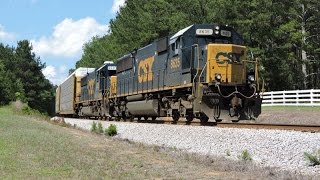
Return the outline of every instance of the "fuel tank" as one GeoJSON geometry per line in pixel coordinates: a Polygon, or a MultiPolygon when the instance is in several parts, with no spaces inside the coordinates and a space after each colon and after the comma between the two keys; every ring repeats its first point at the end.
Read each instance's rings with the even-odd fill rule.
{"type": "Polygon", "coordinates": [[[132,115],[139,116],[158,116],[159,114],[159,101],[156,99],[151,99],[153,100],[148,100],[136,101],[128,102],[126,105],[126,106],[128,110],[132,115]]]}

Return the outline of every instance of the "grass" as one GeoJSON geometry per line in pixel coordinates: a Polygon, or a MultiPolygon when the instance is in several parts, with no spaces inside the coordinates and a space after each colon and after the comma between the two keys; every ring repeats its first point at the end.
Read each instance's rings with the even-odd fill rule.
{"type": "Polygon", "coordinates": [[[241,152],[241,154],[237,157],[241,160],[246,161],[251,161],[252,159],[251,155],[248,150],[245,150],[241,152]]]}
{"type": "Polygon", "coordinates": [[[1,179],[81,179],[153,179],[157,178],[180,179],[208,178],[214,176],[207,174],[210,172],[215,172],[217,177],[232,177],[235,175],[231,172],[219,172],[200,163],[191,162],[180,158],[173,158],[168,154],[159,152],[150,147],[125,141],[121,141],[90,133],[71,128],[67,128],[55,125],[42,120],[36,120],[29,116],[23,116],[15,114],[10,107],[2,107],[0,110],[0,175],[1,179]]]}
{"type": "Polygon", "coordinates": [[[112,124],[111,123],[109,127],[105,129],[105,132],[104,132],[106,136],[115,136],[117,133],[117,129],[116,125],[112,124]]]}
{"type": "Polygon", "coordinates": [[[320,165],[320,149],[316,152],[312,153],[304,152],[304,156],[306,160],[309,164],[311,166],[315,166],[320,165]]]}
{"type": "Polygon", "coordinates": [[[274,175],[279,172],[275,170],[264,170],[254,166],[247,162],[226,160],[221,158],[214,158],[189,154],[179,151],[172,151],[172,149],[158,146],[149,146],[139,143],[135,143],[128,140],[120,140],[75,129],[58,126],[43,120],[37,120],[30,116],[22,116],[15,112],[9,107],[2,107],[0,110],[0,175],[1,179],[259,179],[269,177],[271,173],[273,177],[295,177],[297,176],[279,175],[274,175]]]}
{"type": "Polygon", "coordinates": [[[92,124],[91,128],[91,132],[97,132],[97,123],[93,121],[92,124]]]}

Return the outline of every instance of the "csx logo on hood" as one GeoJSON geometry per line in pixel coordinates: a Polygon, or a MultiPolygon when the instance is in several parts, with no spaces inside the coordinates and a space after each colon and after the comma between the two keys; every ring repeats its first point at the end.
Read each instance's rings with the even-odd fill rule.
{"type": "Polygon", "coordinates": [[[244,55],[244,51],[241,51],[241,53],[231,52],[218,52],[216,55],[216,59],[217,63],[222,64],[226,62],[229,63],[239,63],[241,62],[240,57],[244,55]]]}

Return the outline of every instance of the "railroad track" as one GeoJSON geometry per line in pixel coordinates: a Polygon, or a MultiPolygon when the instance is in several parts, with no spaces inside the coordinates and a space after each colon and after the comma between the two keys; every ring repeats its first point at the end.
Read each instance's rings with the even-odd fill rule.
{"type": "Polygon", "coordinates": [[[159,119],[159,118],[155,120],[140,120],[136,119],[130,120],[121,120],[121,122],[142,123],[163,124],[180,125],[201,126],[211,126],[225,128],[237,128],[258,129],[272,129],[285,130],[289,130],[305,132],[311,132],[313,133],[320,132],[320,125],[316,125],[296,124],[276,124],[258,123],[252,122],[252,121],[248,123],[246,122],[240,122],[236,123],[232,122],[210,122],[202,123],[198,120],[196,120],[189,122],[183,119],[179,119],[181,120],[175,122],[173,121],[169,118],[163,118],[159,119]]]}
{"type": "Polygon", "coordinates": [[[218,122],[217,127],[234,128],[242,128],[261,129],[272,129],[287,130],[291,130],[305,132],[311,132],[315,133],[316,132],[320,132],[320,125],[307,125],[289,124],[272,124],[254,123],[219,123],[218,122]]]}

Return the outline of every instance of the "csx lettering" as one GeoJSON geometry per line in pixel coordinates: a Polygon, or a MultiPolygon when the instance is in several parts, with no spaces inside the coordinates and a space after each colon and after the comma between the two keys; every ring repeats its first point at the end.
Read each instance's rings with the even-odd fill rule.
{"type": "Polygon", "coordinates": [[[88,88],[87,86],[88,90],[88,94],[90,95],[93,95],[94,93],[94,85],[95,81],[92,79],[93,80],[88,80],[88,88]]]}
{"type": "Polygon", "coordinates": [[[244,54],[243,50],[241,53],[229,52],[218,52],[216,55],[216,59],[217,63],[218,63],[222,64],[226,62],[231,63],[240,63],[240,59],[244,54]]]}
{"type": "Polygon", "coordinates": [[[154,56],[150,57],[140,61],[138,67],[138,79],[139,83],[140,83],[148,81],[152,81],[153,77],[152,72],[152,67],[154,60],[154,56]]]}
{"type": "Polygon", "coordinates": [[[171,69],[175,69],[180,67],[180,58],[178,57],[171,59],[170,63],[171,67],[170,65],[171,69]]]}

